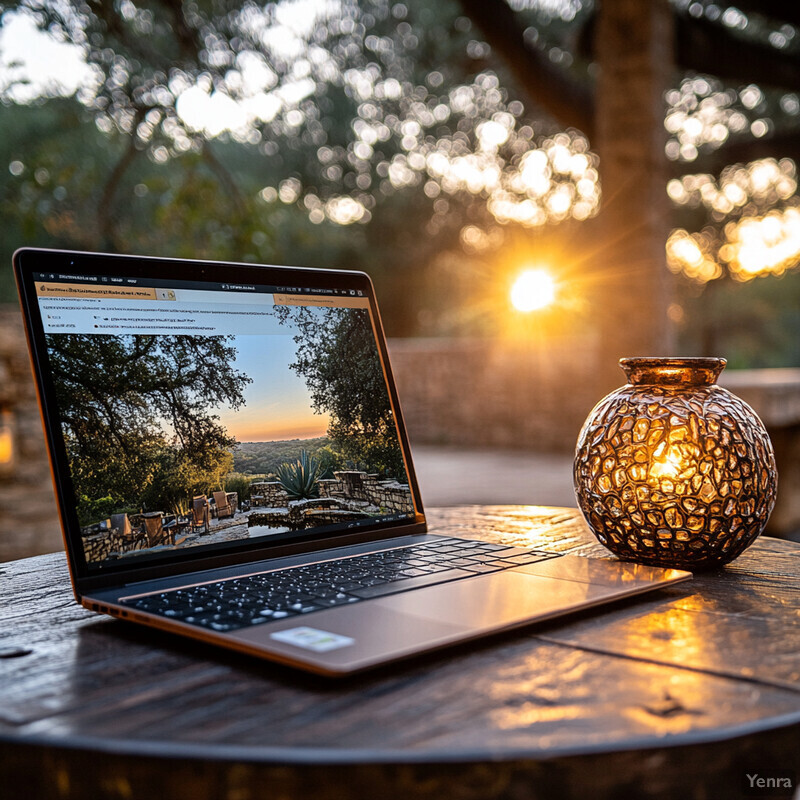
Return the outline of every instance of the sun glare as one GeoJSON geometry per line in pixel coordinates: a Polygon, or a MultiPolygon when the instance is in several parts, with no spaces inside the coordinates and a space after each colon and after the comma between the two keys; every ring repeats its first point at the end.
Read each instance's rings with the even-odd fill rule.
{"type": "Polygon", "coordinates": [[[522,272],[513,284],[510,297],[513,306],[520,312],[529,312],[542,309],[553,303],[556,295],[556,285],[551,275],[545,269],[533,269],[522,272]]]}

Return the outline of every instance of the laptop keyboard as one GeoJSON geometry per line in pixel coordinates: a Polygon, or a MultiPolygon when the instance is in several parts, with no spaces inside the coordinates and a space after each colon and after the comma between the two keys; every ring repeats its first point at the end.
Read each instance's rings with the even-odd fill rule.
{"type": "Polygon", "coordinates": [[[505,569],[557,557],[559,554],[495,544],[455,539],[441,539],[433,542],[392,549],[208,583],[150,595],[125,599],[122,603],[135,609],[221,632],[230,631],[279,619],[307,614],[335,606],[356,603],[363,600],[505,569]]]}

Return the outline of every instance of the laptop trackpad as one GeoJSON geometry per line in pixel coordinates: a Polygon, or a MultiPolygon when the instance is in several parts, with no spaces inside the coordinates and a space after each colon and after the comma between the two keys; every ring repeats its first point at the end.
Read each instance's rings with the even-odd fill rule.
{"type": "Polygon", "coordinates": [[[331,674],[341,674],[455,642],[586,607],[620,593],[619,589],[510,571],[506,571],[420,589],[318,612],[307,617],[293,617],[279,623],[233,632],[230,636],[245,644],[262,648],[284,660],[331,674]]]}
{"type": "Polygon", "coordinates": [[[620,591],[604,586],[533,575],[515,571],[506,571],[471,579],[453,582],[387,597],[370,603],[414,616],[465,627],[476,631],[498,629],[534,619],[540,619],[586,607],[620,591]]]}

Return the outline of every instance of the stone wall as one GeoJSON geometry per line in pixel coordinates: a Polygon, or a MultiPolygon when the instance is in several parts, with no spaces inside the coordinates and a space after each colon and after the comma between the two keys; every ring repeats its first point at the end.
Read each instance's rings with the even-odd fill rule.
{"type": "Polygon", "coordinates": [[[268,482],[254,482],[250,484],[250,497],[251,507],[261,507],[278,508],[287,506],[289,499],[288,494],[279,481],[270,481],[268,482]]]}
{"type": "Polygon", "coordinates": [[[112,554],[123,554],[138,550],[149,549],[149,543],[147,535],[141,532],[136,532],[129,536],[125,536],[115,529],[109,532],[103,532],[83,536],[82,541],[87,561],[98,561],[107,559],[112,554]]]}
{"type": "Polygon", "coordinates": [[[412,513],[413,509],[409,486],[393,480],[381,480],[379,476],[357,471],[340,471],[334,473],[334,479],[323,479],[319,481],[320,496],[325,497],[339,497],[367,502],[383,510],[393,513],[412,513]]]}
{"type": "Polygon", "coordinates": [[[12,447],[11,460],[0,466],[0,562],[63,549],[63,543],[40,416],[20,313],[16,308],[0,309],[0,417],[8,430],[12,447]]]}
{"type": "MultiPolygon", "coordinates": [[[[395,513],[408,513],[413,511],[413,505],[410,498],[410,490],[407,484],[401,484],[394,480],[381,480],[379,476],[357,471],[340,471],[334,473],[334,479],[320,479],[318,483],[321,498],[339,498],[366,502],[373,506],[395,513]]],[[[290,503],[287,492],[278,481],[262,482],[253,482],[250,487],[251,508],[263,507],[277,509],[288,507],[290,503]]]]}
{"type": "MultiPolygon", "coordinates": [[[[395,339],[389,341],[389,351],[402,409],[412,444],[438,444],[477,448],[485,447],[522,448],[537,451],[572,452],[582,423],[597,401],[615,386],[610,384],[600,385],[596,367],[596,341],[576,335],[542,344],[470,339],[395,339]]],[[[616,385],[625,383],[621,370],[616,385]]]]}

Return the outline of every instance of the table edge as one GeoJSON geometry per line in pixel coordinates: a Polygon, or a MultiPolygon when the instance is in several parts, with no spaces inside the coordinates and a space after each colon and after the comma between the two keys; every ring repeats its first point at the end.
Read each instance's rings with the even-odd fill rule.
{"type": "Polygon", "coordinates": [[[571,747],[487,749],[409,751],[389,749],[348,749],[240,746],[242,745],[133,740],[127,741],[81,736],[60,740],[45,736],[12,736],[0,731],[0,749],[36,746],[85,751],[132,757],[151,757],[209,761],[281,765],[336,766],[465,764],[546,761],[559,758],[582,757],[633,751],[673,749],[678,747],[708,745],[790,729],[796,726],[800,735],[800,710],[777,717],[745,723],[723,730],[692,731],[686,734],[659,736],[643,736],[628,740],[623,747],[602,743],[582,748],[571,747]]]}

